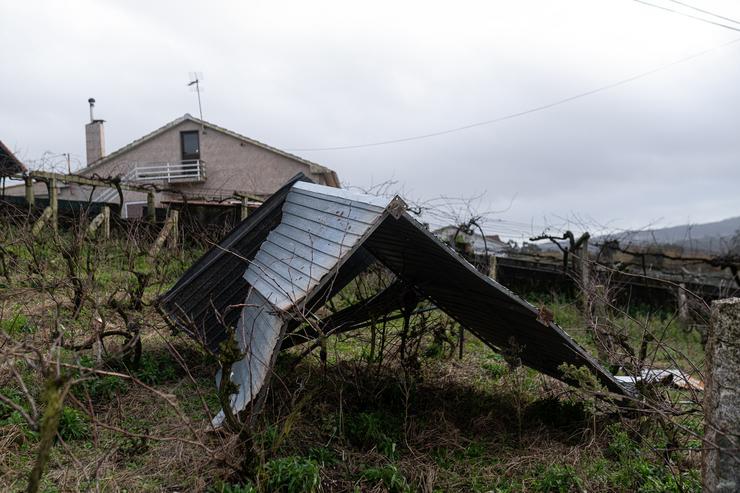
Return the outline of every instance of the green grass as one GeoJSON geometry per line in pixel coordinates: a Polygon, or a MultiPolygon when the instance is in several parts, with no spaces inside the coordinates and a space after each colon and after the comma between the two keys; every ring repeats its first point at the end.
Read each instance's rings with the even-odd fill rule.
{"type": "Polygon", "coordinates": [[[318,491],[321,483],[320,470],[319,464],[311,459],[297,456],[291,456],[269,460],[262,468],[260,475],[265,491],[277,493],[312,493],[318,491]]]}
{"type": "Polygon", "coordinates": [[[10,335],[32,334],[36,331],[36,327],[32,324],[26,316],[21,313],[15,313],[14,315],[10,315],[5,318],[0,319],[0,330],[10,335]]]}
{"type": "Polygon", "coordinates": [[[90,432],[87,415],[80,411],[70,407],[66,406],[63,408],[59,419],[58,432],[63,439],[68,441],[73,440],[81,440],[89,436],[90,432]]]}
{"type": "Polygon", "coordinates": [[[396,465],[391,464],[380,467],[370,467],[364,470],[361,475],[361,480],[368,483],[377,485],[379,483],[383,485],[390,493],[409,493],[412,491],[407,480],[396,465]]]}
{"type": "MultiPolygon", "coordinates": [[[[513,369],[499,356],[468,333],[462,361],[445,338],[425,336],[416,360],[403,367],[395,354],[400,321],[388,322],[385,353],[370,355],[370,329],[329,338],[326,369],[319,363],[318,351],[298,361],[302,346],[281,355],[272,387],[254,431],[254,451],[245,449],[234,436],[208,432],[208,419],[220,409],[213,380],[216,363],[189,339],[172,336],[150,302],[175,281],[201,250],[164,257],[154,266],[115,239],[99,252],[90,290],[102,301],[134,282],[131,267],[152,272],[158,282],[146,289],[142,324],[143,358],[137,367],[130,367],[105,354],[100,363],[92,349],[60,351],[65,362],[134,376],[157,391],[146,390],[129,379],[80,370],[61,417],[59,432],[66,444],[55,445],[43,484],[64,491],[88,489],[142,491],[170,490],[245,493],[272,491],[417,491],[427,487],[435,491],[558,492],[563,491],[700,491],[697,456],[701,443],[697,437],[680,436],[684,449],[670,453],[673,472],[664,459],[668,442],[665,431],[648,418],[612,415],[609,408],[588,399],[564,385],[527,368],[513,369]],[[97,464],[96,476],[78,464],[97,464]],[[255,463],[243,468],[243,458],[252,457],[255,463]],[[178,363],[180,357],[188,364],[188,373],[178,363]]],[[[38,245],[45,276],[10,280],[18,295],[4,304],[0,329],[17,340],[52,341],[52,310],[43,291],[24,291],[30,286],[50,286],[64,277],[66,269],[51,245],[38,245]]],[[[657,364],[703,363],[703,351],[697,334],[685,332],[667,313],[630,310],[612,313],[609,319],[628,334],[629,342],[638,348],[645,329],[670,341],[675,350],[654,354],[657,364]],[[671,359],[681,353],[689,358],[671,359]]],[[[15,410],[0,403],[0,478],[0,490],[22,490],[35,456],[36,434],[15,410]]],[[[527,297],[553,311],[557,322],[591,352],[596,351],[575,300],[540,294],[527,297]]],[[[66,305],[58,312],[65,337],[78,341],[88,336],[96,312],[88,305],[76,319],[66,305]]],[[[27,408],[23,395],[11,380],[3,381],[0,392],[27,408]]],[[[34,368],[19,366],[26,384],[36,393],[40,376],[34,368]]],[[[122,327],[119,316],[102,303],[98,308],[114,328],[122,327]]],[[[20,272],[27,272],[31,255],[16,244],[20,272]]],[[[682,423],[700,435],[703,425],[701,417],[690,416],[682,423]]],[[[455,341],[456,325],[443,325],[440,334],[455,341]]],[[[426,323],[447,323],[443,315],[435,312],[426,323]]],[[[70,297],[61,287],[57,297],[70,297]]]]}

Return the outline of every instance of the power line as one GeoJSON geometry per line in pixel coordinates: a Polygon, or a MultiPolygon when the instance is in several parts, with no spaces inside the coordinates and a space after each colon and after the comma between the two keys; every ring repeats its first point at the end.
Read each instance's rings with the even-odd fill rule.
{"type": "Polygon", "coordinates": [[[555,107],[632,82],[669,68],[689,61],[721,48],[740,42],[740,37],[730,41],[660,66],[655,68],[606,85],[546,104],[492,119],[429,133],[406,137],[369,143],[324,147],[298,148],[286,149],[287,151],[295,152],[332,151],[374,147],[401,143],[435,137],[462,131],[477,127],[498,123],[555,107]]]}
{"type": "Polygon", "coordinates": [[[633,0],[636,2],[656,8],[671,12],[680,15],[711,24],[713,25],[740,32],[740,28],[713,21],[702,17],[697,16],[667,7],[651,3],[644,0],[633,0]]]}
{"type": "Polygon", "coordinates": [[[731,18],[716,14],[712,12],[705,10],[699,8],[677,0],[669,0],[672,2],[686,7],[699,12],[703,13],[728,21],[735,23],[740,24],[740,21],[731,18]]]}

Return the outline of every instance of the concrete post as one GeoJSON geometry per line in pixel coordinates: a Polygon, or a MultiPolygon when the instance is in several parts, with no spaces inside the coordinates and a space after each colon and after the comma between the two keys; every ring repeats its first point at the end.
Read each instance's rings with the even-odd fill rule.
{"type": "Polygon", "coordinates": [[[33,180],[30,176],[26,176],[24,180],[25,182],[25,197],[29,210],[30,210],[34,207],[35,203],[34,191],[33,184],[33,180]]]}
{"type": "Polygon", "coordinates": [[[241,201],[241,212],[240,217],[242,221],[246,219],[248,216],[248,199],[247,197],[243,197],[241,201]]]}
{"type": "Polygon", "coordinates": [[[590,268],[589,261],[588,242],[588,238],[584,238],[580,247],[579,251],[581,288],[584,293],[584,300],[585,298],[587,301],[590,288],[590,268]]]}
{"type": "Polygon", "coordinates": [[[687,327],[689,322],[689,313],[688,302],[686,292],[686,288],[685,283],[680,283],[678,291],[678,314],[679,322],[685,327],[687,327]]]}
{"type": "Polygon", "coordinates": [[[178,246],[179,236],[179,212],[174,209],[170,211],[170,215],[169,219],[172,223],[172,228],[169,234],[169,238],[168,243],[169,248],[175,248],[178,246]]]}
{"type": "MultiPolygon", "coordinates": [[[[613,355],[615,348],[612,342],[611,331],[608,322],[608,301],[607,299],[608,293],[605,285],[597,285],[592,288],[590,304],[587,308],[590,309],[590,314],[592,321],[593,338],[596,347],[599,360],[602,364],[613,366],[613,355]]],[[[613,371],[610,367],[610,371],[613,371]]]]}
{"type": "Polygon", "coordinates": [[[101,211],[90,223],[87,230],[87,234],[91,236],[95,234],[102,225],[103,231],[103,235],[105,239],[110,239],[110,210],[108,206],[104,206],[101,211]]]}
{"type": "Polygon", "coordinates": [[[464,345],[465,336],[464,335],[465,330],[463,326],[461,324],[459,333],[458,350],[458,357],[461,361],[463,359],[464,345]]]}
{"type": "Polygon", "coordinates": [[[52,207],[46,207],[43,211],[41,215],[34,224],[32,228],[31,232],[34,237],[38,235],[46,223],[52,216],[52,207]]]}
{"type": "Polygon", "coordinates": [[[156,222],[156,218],[155,199],[154,191],[149,191],[147,194],[147,211],[148,221],[152,223],[156,222]]]}
{"type": "Polygon", "coordinates": [[[110,209],[108,206],[104,206],[102,212],[104,215],[103,223],[104,233],[104,238],[106,239],[110,239],[110,209]]]}
{"type": "Polygon", "coordinates": [[[50,202],[51,214],[52,227],[55,232],[59,231],[58,230],[58,193],[57,182],[56,178],[52,178],[49,183],[49,198],[50,202]]]}
{"type": "Polygon", "coordinates": [[[173,234],[177,236],[178,232],[177,230],[179,219],[179,214],[177,210],[171,210],[165,221],[162,229],[149,251],[149,255],[152,259],[156,257],[167,239],[173,234]]]}
{"type": "Polygon", "coordinates": [[[708,342],[706,348],[705,388],[704,399],[705,425],[705,439],[702,469],[703,483],[703,491],[727,493],[740,491],[740,298],[732,298],[712,302],[712,308],[708,342]]]}
{"type": "Polygon", "coordinates": [[[494,280],[497,280],[497,258],[494,254],[489,257],[489,277],[494,280]]]}

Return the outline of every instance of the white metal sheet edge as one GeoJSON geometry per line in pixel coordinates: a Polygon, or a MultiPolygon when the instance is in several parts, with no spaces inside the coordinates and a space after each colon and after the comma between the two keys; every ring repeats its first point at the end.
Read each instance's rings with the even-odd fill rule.
{"type": "MultiPolygon", "coordinates": [[[[282,317],[275,310],[273,306],[254,289],[251,289],[245,301],[245,306],[240,316],[235,333],[239,349],[245,356],[232,366],[230,378],[240,389],[230,397],[231,407],[235,414],[243,411],[264,385],[270,370],[272,355],[276,348],[283,322],[282,317]]],[[[225,416],[222,409],[212,421],[212,425],[216,428],[222,426],[225,416]]],[[[220,371],[216,377],[216,387],[220,386],[220,371]]]]}
{"type": "MultiPolygon", "coordinates": [[[[352,249],[380,218],[391,200],[329,187],[298,182],[289,193],[283,206],[283,221],[269,234],[243,276],[252,287],[248,295],[237,326],[235,335],[244,357],[232,366],[231,380],[239,386],[239,391],[231,397],[231,407],[235,413],[243,411],[265,384],[284,320],[279,311],[285,311],[305,297],[352,249]]],[[[213,420],[214,427],[220,427],[225,419],[222,410],[213,420]]],[[[217,386],[221,378],[217,375],[217,386]]]]}
{"type": "Polygon", "coordinates": [[[292,188],[316,193],[332,197],[338,197],[362,204],[372,205],[384,209],[388,206],[392,199],[390,198],[352,192],[352,191],[304,182],[299,181],[294,184],[292,188]]]}

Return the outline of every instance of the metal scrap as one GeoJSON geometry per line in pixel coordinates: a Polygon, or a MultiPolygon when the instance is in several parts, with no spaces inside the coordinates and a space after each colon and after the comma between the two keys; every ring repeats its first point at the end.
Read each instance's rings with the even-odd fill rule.
{"type": "MultiPolygon", "coordinates": [[[[416,301],[426,299],[498,352],[505,352],[512,337],[521,346],[520,362],[556,378],[567,381],[560,368],[563,363],[587,367],[612,393],[629,394],[628,390],[559,327],[539,310],[480,272],[432,234],[405,210],[405,205],[399,197],[391,199],[353,193],[349,191],[307,183],[304,176],[295,177],[186,272],[178,283],[160,299],[160,308],[174,327],[185,331],[215,352],[231,326],[236,326],[236,338],[244,357],[234,368],[230,377],[240,390],[230,399],[234,412],[241,411],[266,389],[277,353],[281,348],[318,338],[318,331],[308,331],[298,338],[294,331],[308,320],[316,320],[319,307],[375,261],[382,264],[394,274],[400,283],[377,297],[370,306],[351,307],[326,322],[339,330],[361,327],[364,318],[404,309],[406,293],[413,293],[416,301]]],[[[222,413],[213,422],[220,425],[222,413]]]]}

